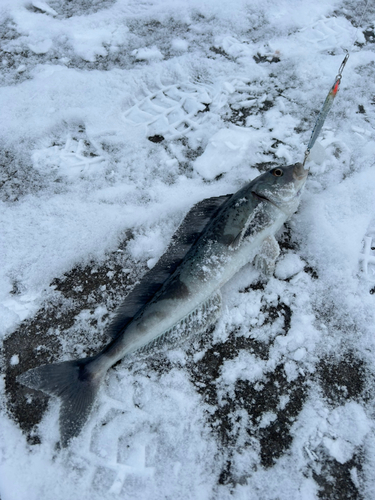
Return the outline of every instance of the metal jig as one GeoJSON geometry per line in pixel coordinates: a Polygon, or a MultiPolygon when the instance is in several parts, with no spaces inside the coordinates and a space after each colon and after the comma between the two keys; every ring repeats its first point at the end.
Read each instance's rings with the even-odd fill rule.
{"type": "Polygon", "coordinates": [[[303,166],[304,166],[312,148],[314,145],[323,125],[328,113],[332,106],[335,97],[339,89],[339,85],[342,77],[342,73],[347,62],[349,57],[349,52],[345,49],[346,53],[345,57],[340,66],[335,81],[328,94],[321,110],[316,121],[304,156],[303,166]]]}

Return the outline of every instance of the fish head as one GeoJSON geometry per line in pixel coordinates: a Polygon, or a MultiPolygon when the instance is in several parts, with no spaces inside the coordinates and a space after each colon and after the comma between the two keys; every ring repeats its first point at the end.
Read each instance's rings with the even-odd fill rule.
{"type": "Polygon", "coordinates": [[[254,180],[251,190],[254,195],[262,200],[270,202],[289,216],[296,211],[299,203],[301,194],[307,178],[308,172],[300,162],[295,164],[282,167],[275,167],[254,180]]]}

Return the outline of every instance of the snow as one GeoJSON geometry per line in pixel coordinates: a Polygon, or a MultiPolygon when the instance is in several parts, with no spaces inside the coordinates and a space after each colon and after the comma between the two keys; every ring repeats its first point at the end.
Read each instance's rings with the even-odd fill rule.
{"type": "Polygon", "coordinates": [[[51,14],[52,16],[56,16],[57,14],[58,13],[47,4],[47,3],[40,1],[37,0],[32,2],[32,6],[39,10],[48,14],[51,14]]]}
{"type": "Polygon", "coordinates": [[[19,356],[17,355],[13,355],[10,360],[10,364],[13,366],[18,364],[19,362],[19,356]]]}
{"type": "Polygon", "coordinates": [[[134,50],[131,54],[138,60],[145,60],[145,61],[154,59],[158,60],[163,59],[163,55],[162,54],[156,46],[152,46],[154,47],[147,48],[147,47],[134,50]]]}
{"type": "Polygon", "coordinates": [[[257,134],[248,130],[237,127],[231,129],[222,129],[212,136],[203,154],[195,161],[194,168],[201,176],[209,180],[213,179],[219,175],[226,173],[238,165],[244,163],[244,160],[253,162],[257,160],[254,154],[254,143],[257,139],[257,134]]]}
{"type": "Polygon", "coordinates": [[[2,117],[0,125],[0,293],[0,496],[1,500],[65,499],[78,496],[84,499],[301,499],[334,498],[334,489],[343,498],[372,498],[375,486],[374,395],[375,248],[374,39],[375,8],[367,2],[343,2],[213,0],[184,2],[116,0],[85,2],[3,0],[0,12],[1,55],[0,98],[2,117]],[[58,402],[52,401],[36,426],[27,426],[27,417],[39,411],[32,394],[15,394],[11,381],[33,359],[67,359],[99,349],[105,327],[131,286],[155,265],[187,210],[202,199],[234,192],[266,169],[302,160],[316,117],[347,50],[350,54],[338,94],[308,161],[310,172],[299,209],[278,238],[282,251],[273,276],[265,278],[250,264],[222,288],[223,312],[213,331],[160,355],[120,363],[109,372],[87,426],[67,450],[58,450],[58,402]],[[14,407],[22,400],[21,421],[16,423],[14,407]]]}
{"type": "Polygon", "coordinates": [[[175,38],[177,39],[172,40],[171,45],[174,50],[184,52],[188,50],[189,45],[187,41],[183,39],[175,38]]]}
{"type": "Polygon", "coordinates": [[[297,274],[303,270],[305,266],[305,264],[298,255],[288,252],[278,261],[275,271],[275,275],[278,279],[285,280],[297,274]]]}

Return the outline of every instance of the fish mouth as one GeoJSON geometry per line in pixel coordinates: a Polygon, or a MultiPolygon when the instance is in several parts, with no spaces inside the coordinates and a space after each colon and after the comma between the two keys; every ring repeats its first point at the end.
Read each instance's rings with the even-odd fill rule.
{"type": "Polygon", "coordinates": [[[305,169],[303,164],[301,163],[296,163],[293,170],[293,178],[298,181],[303,181],[307,177],[309,170],[310,169],[305,169]]]}

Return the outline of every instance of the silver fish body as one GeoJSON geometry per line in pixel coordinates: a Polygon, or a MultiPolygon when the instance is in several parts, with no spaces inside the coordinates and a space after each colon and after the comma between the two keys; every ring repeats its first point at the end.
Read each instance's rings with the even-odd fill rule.
{"type": "Polygon", "coordinates": [[[216,319],[220,311],[220,288],[258,254],[260,266],[271,269],[278,254],[278,248],[274,235],[297,208],[308,171],[300,164],[284,167],[278,167],[258,177],[234,194],[206,200],[193,207],[176,233],[167,251],[155,266],[129,294],[109,328],[109,332],[113,340],[97,355],[93,357],[38,367],[23,374],[18,379],[22,384],[61,398],[60,421],[61,444],[65,447],[72,438],[78,435],[86,421],[93,405],[99,387],[108,369],[119,360],[171,336],[177,331],[200,331],[216,319]]]}

